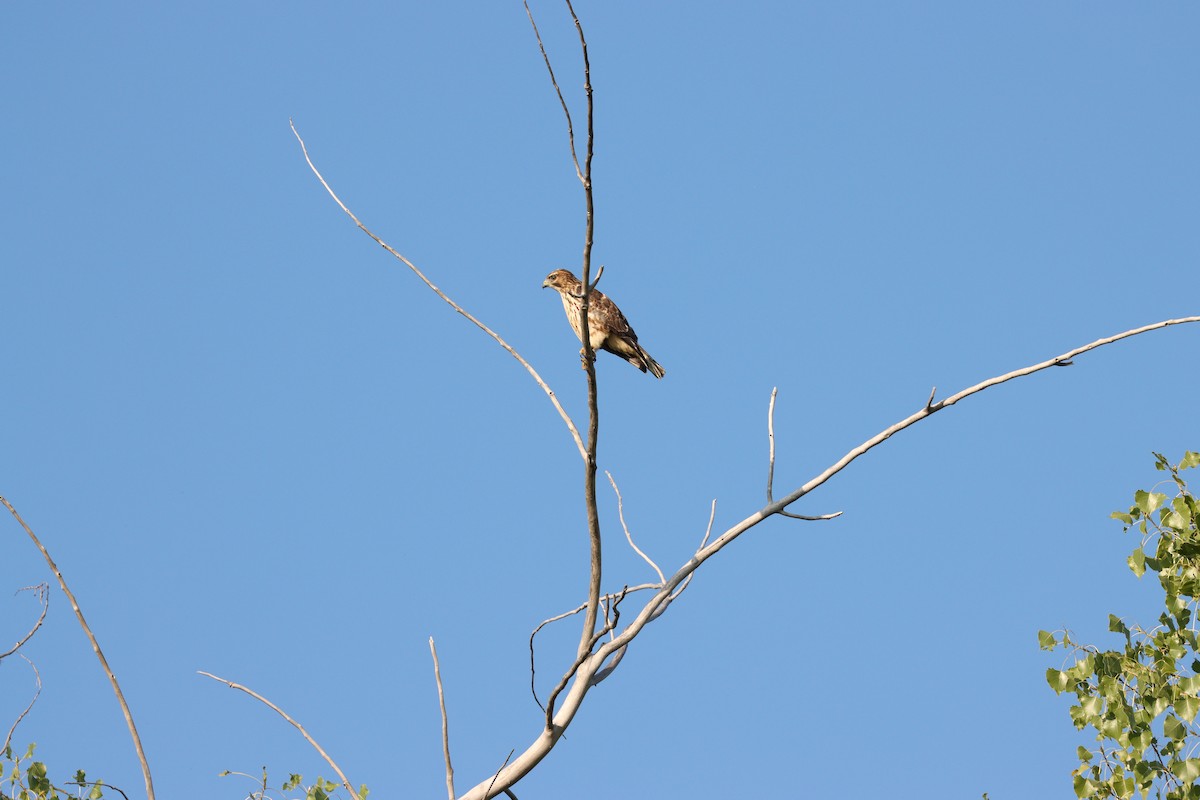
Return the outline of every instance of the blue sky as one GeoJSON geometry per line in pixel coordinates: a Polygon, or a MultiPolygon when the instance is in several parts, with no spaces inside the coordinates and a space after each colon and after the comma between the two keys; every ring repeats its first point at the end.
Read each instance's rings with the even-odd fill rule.
{"type": "MultiPolygon", "coordinates": [[[[578,457],[561,421],[523,369],[354,228],[312,177],[287,126],[293,117],[323,173],[359,217],[526,355],[582,423],[584,380],[558,298],[538,287],[553,267],[578,268],[583,216],[561,115],[520,3],[209,4],[191,6],[6,4],[0,12],[5,197],[0,222],[5,380],[0,487],[55,554],[125,687],[164,798],[238,797],[253,787],[219,771],[326,774],[328,770],[290,727],[262,706],[195,673],[201,668],[250,685],[296,715],[373,798],[443,793],[437,703],[426,639],[438,639],[460,789],[468,788],[537,736],[541,718],[528,693],[527,637],[537,622],[582,602],[587,568],[578,457]]],[[[719,531],[763,504],[768,394],[778,385],[776,492],[799,486],[855,445],[939,395],[1150,321],[1198,314],[1200,9],[1188,4],[1049,3],[582,3],[596,91],[596,263],[606,265],[602,288],[618,301],[668,376],[659,383],[602,354],[600,466],[616,476],[637,541],[666,569],[682,564],[699,541],[715,496],[719,531]]],[[[564,742],[517,790],[519,796],[724,798],[767,788],[784,797],[1035,797],[1067,794],[1078,735],[1042,675],[1062,657],[1037,651],[1035,631],[1067,626],[1105,645],[1107,613],[1154,618],[1155,586],[1134,580],[1122,563],[1134,544],[1107,515],[1159,479],[1150,453],[1199,449],[1200,326],[1151,333],[967,400],[885,443],[793,508],[800,513],[846,512],[834,523],[765,522],[704,566],[684,598],[642,635],[616,674],[593,692],[564,742]]],[[[55,591],[47,624],[28,647],[46,690],[20,731],[62,778],[80,767],[139,796],[141,780],[116,703],[64,598],[55,591]]],[[[563,7],[533,5],[565,92],[582,114],[576,40],[563,7]]],[[[623,542],[612,495],[601,482],[608,590],[653,577],[623,542]]],[[[0,590],[51,579],[17,526],[9,523],[0,590]]],[[[539,683],[551,684],[579,637],[574,620],[541,639],[539,683]]],[[[28,668],[12,660],[0,672],[0,721],[15,718],[32,688],[28,668]]],[[[21,636],[37,609],[23,594],[3,601],[4,637],[21,636]]]]}

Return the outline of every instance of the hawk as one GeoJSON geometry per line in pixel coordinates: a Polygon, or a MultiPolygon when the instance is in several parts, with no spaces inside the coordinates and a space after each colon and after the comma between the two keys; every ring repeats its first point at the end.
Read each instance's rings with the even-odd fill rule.
{"type": "MultiPolygon", "coordinates": [[[[594,289],[588,295],[589,301],[588,324],[590,341],[593,351],[606,350],[626,360],[643,372],[648,371],[660,380],[665,374],[663,369],[638,342],[636,334],[619,308],[603,293],[594,289]]],[[[559,269],[550,273],[542,284],[543,288],[552,288],[560,294],[568,320],[577,337],[582,341],[582,334],[580,330],[580,310],[583,285],[569,270],[559,269]]]]}

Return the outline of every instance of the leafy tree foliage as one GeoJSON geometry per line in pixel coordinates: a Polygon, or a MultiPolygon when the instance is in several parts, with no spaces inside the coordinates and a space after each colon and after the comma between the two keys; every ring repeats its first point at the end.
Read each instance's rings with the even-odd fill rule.
{"type": "Polygon", "coordinates": [[[1198,644],[1197,605],[1200,600],[1200,505],[1179,473],[1200,464],[1200,453],[1188,451],[1177,466],[1155,452],[1157,469],[1170,473],[1176,496],[1139,489],[1128,512],[1113,512],[1112,517],[1140,534],[1140,543],[1126,560],[1132,572],[1140,578],[1148,571],[1156,574],[1164,595],[1165,610],[1152,628],[1131,625],[1115,615],[1109,615],[1109,630],[1124,638],[1120,648],[1107,650],[1074,641],[1069,632],[1038,632],[1042,649],[1069,649],[1075,662],[1066,669],[1047,669],[1047,680],[1056,693],[1073,692],[1077,702],[1069,710],[1076,728],[1096,730],[1096,748],[1078,747],[1079,767],[1073,771],[1075,794],[1080,798],[1165,798],[1169,800],[1200,800],[1200,730],[1195,723],[1200,704],[1200,648],[1198,644]]]}

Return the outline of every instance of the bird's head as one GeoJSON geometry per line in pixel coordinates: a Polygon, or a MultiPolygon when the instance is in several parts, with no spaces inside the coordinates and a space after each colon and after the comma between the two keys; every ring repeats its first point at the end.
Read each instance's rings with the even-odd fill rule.
{"type": "Polygon", "coordinates": [[[546,288],[548,287],[560,292],[567,290],[571,290],[580,283],[578,279],[569,271],[565,269],[559,269],[550,273],[543,282],[542,287],[546,288]]]}

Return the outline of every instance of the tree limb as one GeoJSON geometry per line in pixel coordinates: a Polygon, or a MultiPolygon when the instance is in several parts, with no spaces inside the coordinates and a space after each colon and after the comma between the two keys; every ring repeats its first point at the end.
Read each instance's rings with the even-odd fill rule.
{"type": "Polygon", "coordinates": [[[582,457],[587,460],[587,451],[577,428],[559,401],[555,393],[526,359],[493,330],[459,305],[428,279],[422,271],[412,262],[367,228],[336,194],[312,161],[304,141],[298,132],[293,122],[289,120],[289,124],[302,149],[306,162],[327,192],[335,201],[341,209],[356,225],[362,231],[393,256],[403,263],[429,288],[456,311],[487,334],[520,363],[546,394],[566,425],[573,438],[582,457]]]}
{"type": "MultiPolygon", "coordinates": [[[[1088,351],[1132,336],[1173,325],[1200,322],[1200,315],[1159,322],[1100,339],[1054,358],[986,380],[935,404],[923,404],[920,411],[885,429],[853,449],[821,473],[786,497],[769,504],[731,527],[710,543],[702,547],[655,591],[631,622],[616,636],[579,661],[569,674],[575,675],[571,687],[561,694],[561,701],[550,722],[529,745],[495,780],[495,786],[511,786],[527,774],[551,751],[578,711],[590,688],[594,677],[608,659],[631,642],[649,622],[660,614],[664,603],[669,603],[677,587],[684,583],[704,562],[718,553],[743,533],[820,486],[859,457],[896,433],[967,397],[1008,381],[1063,364],[1088,351]]],[[[461,796],[458,800],[484,800],[493,784],[489,781],[478,785],[461,796]]]]}
{"type": "Polygon", "coordinates": [[[433,662],[442,722],[442,739],[448,796],[449,800],[455,800],[454,781],[454,773],[451,761],[448,736],[448,720],[438,657],[433,637],[431,635],[429,642],[433,662]]]}

